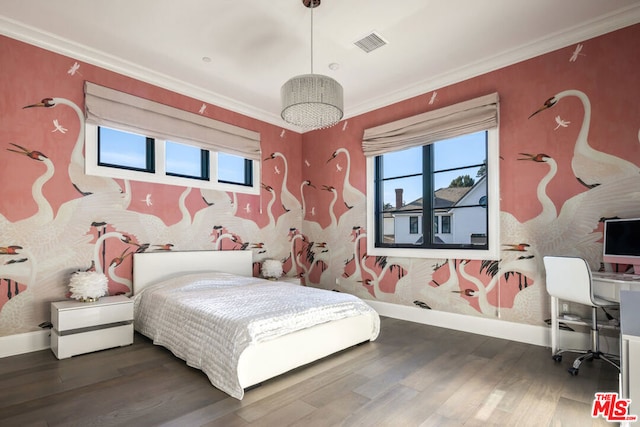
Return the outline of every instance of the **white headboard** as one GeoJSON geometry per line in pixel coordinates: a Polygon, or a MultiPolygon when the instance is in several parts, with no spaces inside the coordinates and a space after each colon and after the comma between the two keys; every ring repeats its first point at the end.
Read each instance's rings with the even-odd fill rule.
{"type": "Polygon", "coordinates": [[[253,272],[252,263],[252,251],[232,250],[228,251],[194,251],[133,253],[133,293],[138,292],[147,285],[158,281],[166,277],[175,276],[179,273],[184,273],[210,271],[220,271],[232,273],[244,276],[252,276],[253,272]]]}

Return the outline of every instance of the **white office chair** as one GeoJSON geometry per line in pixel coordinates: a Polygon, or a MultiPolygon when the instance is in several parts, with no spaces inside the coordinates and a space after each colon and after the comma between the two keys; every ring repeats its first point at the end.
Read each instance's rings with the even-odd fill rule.
{"type": "MultiPolygon", "coordinates": [[[[553,302],[553,298],[585,305],[591,307],[591,350],[580,350],[566,349],[556,351],[553,355],[553,359],[558,362],[562,360],[562,352],[573,352],[583,354],[574,361],[572,367],[567,370],[572,375],[577,375],[581,364],[584,360],[601,359],[620,369],[619,365],[614,360],[619,361],[619,357],[615,355],[602,353],[599,349],[599,334],[596,316],[598,307],[614,307],[620,304],[599,298],[594,296],[590,268],[584,259],[576,257],[545,256],[543,260],[546,271],[546,288],[552,299],[552,310],[556,310],[553,316],[557,316],[557,301],[553,302]]],[[[552,328],[558,327],[552,324],[552,328]]],[[[555,348],[555,343],[551,345],[555,348]]]]}

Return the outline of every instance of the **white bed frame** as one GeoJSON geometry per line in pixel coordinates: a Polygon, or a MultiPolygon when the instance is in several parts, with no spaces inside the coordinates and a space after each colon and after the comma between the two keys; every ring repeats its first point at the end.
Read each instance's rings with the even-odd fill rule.
{"type": "MultiPolygon", "coordinates": [[[[239,384],[245,389],[298,367],[302,366],[334,353],[371,339],[372,323],[373,319],[369,313],[318,325],[310,328],[295,332],[273,340],[249,346],[241,355],[238,364],[239,384]]],[[[180,273],[212,271],[223,271],[245,276],[252,276],[252,251],[188,251],[186,252],[162,252],[136,253],[133,257],[133,293],[139,292],[147,285],[166,277],[174,276],[180,273]]]]}

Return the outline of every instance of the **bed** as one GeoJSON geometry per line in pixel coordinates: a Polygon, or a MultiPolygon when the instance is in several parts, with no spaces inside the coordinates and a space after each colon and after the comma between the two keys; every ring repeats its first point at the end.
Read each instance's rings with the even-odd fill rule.
{"type": "Polygon", "coordinates": [[[245,389],[286,372],[352,346],[376,339],[379,332],[380,320],[376,312],[355,296],[297,285],[287,282],[275,282],[252,277],[252,251],[186,251],[137,253],[133,257],[133,292],[136,330],[153,340],[154,344],[166,347],[190,366],[203,370],[213,385],[235,398],[243,399],[245,389]],[[244,327],[228,326],[227,319],[236,318],[244,327]],[[327,305],[321,308],[312,305],[311,301],[326,301],[327,305]],[[302,313],[290,311],[299,306],[302,313]],[[225,313],[225,307],[233,307],[229,312],[225,313]],[[242,317],[249,312],[250,320],[242,317]],[[274,304],[267,302],[275,297],[274,304]]]}

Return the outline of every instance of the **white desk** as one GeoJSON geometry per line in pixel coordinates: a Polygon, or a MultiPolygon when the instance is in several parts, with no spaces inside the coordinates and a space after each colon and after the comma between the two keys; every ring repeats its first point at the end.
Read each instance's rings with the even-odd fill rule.
{"type": "MultiPolygon", "coordinates": [[[[632,403],[629,408],[628,414],[639,415],[640,411],[638,404],[640,393],[640,275],[633,274],[610,273],[592,272],[592,282],[594,295],[604,299],[620,303],[621,310],[620,317],[621,341],[620,339],[621,367],[620,377],[621,381],[621,393],[624,398],[631,399],[632,403]]],[[[569,321],[558,318],[558,299],[551,297],[552,319],[552,332],[551,337],[552,355],[558,350],[557,338],[557,326],[560,321],[570,324],[576,324],[585,323],[581,321],[569,321]]],[[[630,423],[623,423],[622,426],[626,427],[630,423]]]]}
{"type": "Polygon", "coordinates": [[[622,397],[632,400],[629,409],[628,414],[633,415],[640,415],[640,306],[640,292],[627,291],[623,290],[621,293],[622,297],[621,304],[621,385],[622,397]]]}
{"type": "MultiPolygon", "coordinates": [[[[620,303],[620,290],[631,291],[640,291],[640,275],[635,275],[618,273],[592,272],[592,283],[594,290],[594,295],[607,300],[620,303]]],[[[560,321],[568,325],[589,325],[590,319],[571,320],[559,318],[559,304],[557,298],[551,296],[551,351],[553,355],[559,350],[558,341],[558,327],[560,321]]]]}
{"type": "Polygon", "coordinates": [[[633,274],[629,274],[602,272],[592,272],[593,295],[611,301],[620,302],[620,290],[640,291],[640,275],[633,274]]]}

